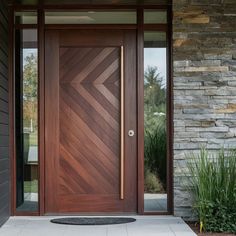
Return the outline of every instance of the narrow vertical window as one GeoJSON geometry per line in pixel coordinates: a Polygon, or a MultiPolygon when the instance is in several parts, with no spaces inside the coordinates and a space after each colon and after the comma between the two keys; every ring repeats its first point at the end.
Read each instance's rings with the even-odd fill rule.
{"type": "Polygon", "coordinates": [[[144,195],[144,208],[145,212],[167,212],[167,131],[167,118],[166,114],[167,100],[166,96],[167,88],[166,56],[167,52],[166,45],[166,32],[145,31],[144,34],[144,128],[145,132],[144,137],[144,146],[145,150],[144,155],[145,176],[144,195]]]}
{"type": "Polygon", "coordinates": [[[37,34],[37,29],[22,29],[20,30],[16,30],[15,36],[16,40],[15,63],[15,92],[16,96],[15,100],[16,104],[16,136],[17,158],[16,162],[17,178],[17,192],[16,197],[17,211],[31,211],[36,212],[38,209],[38,57],[37,34]]]}

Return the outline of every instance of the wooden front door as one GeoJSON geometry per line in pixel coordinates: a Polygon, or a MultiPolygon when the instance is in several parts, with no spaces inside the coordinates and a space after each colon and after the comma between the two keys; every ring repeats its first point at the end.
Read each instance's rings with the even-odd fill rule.
{"type": "Polygon", "coordinates": [[[137,212],[137,168],[136,111],[137,107],[136,100],[136,32],[131,30],[49,30],[45,32],[45,213],[78,213],[83,212],[87,213],[126,212],[137,212]],[[134,136],[128,136],[129,129],[134,131],[134,136]]]}

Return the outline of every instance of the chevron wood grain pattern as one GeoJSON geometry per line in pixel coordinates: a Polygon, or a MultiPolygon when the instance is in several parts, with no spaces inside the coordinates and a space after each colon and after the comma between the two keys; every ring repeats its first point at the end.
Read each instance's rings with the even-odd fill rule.
{"type": "MultiPolygon", "coordinates": [[[[132,86],[133,92],[129,92],[126,101],[136,109],[135,86],[135,47],[135,33],[119,31],[114,34],[108,44],[109,38],[104,39],[105,32],[84,32],[80,34],[77,30],[71,39],[65,31],[47,30],[46,35],[46,43],[53,53],[47,52],[48,56],[45,75],[46,93],[46,139],[46,200],[46,213],[95,212],[136,212],[137,208],[136,140],[127,143],[125,152],[129,155],[126,160],[125,179],[125,188],[126,196],[125,200],[120,200],[120,60],[120,45],[127,42],[126,59],[133,63],[126,71],[126,77],[132,78],[127,84],[132,86]],[[78,38],[78,45],[74,44],[78,38]],[[48,61],[53,61],[52,65],[48,61]]],[[[135,126],[136,122],[135,112],[127,118],[127,122],[135,126]]]]}
{"type": "Polygon", "coordinates": [[[73,48],[61,48],[60,51],[60,146],[60,178],[67,180],[71,178],[72,181],[60,181],[59,195],[67,194],[68,190],[74,194],[115,194],[119,195],[119,143],[120,137],[119,126],[120,100],[119,93],[120,87],[113,84],[119,80],[119,64],[120,52],[118,47],[73,48]],[[75,55],[83,55],[83,57],[78,56],[75,64],[73,59],[71,60],[75,55]],[[110,87],[116,87],[115,95],[110,91],[110,87]],[[112,115],[112,110],[116,111],[116,115],[112,115]],[[96,98],[100,94],[101,99],[96,98]],[[89,90],[92,86],[93,90],[89,90]]]}

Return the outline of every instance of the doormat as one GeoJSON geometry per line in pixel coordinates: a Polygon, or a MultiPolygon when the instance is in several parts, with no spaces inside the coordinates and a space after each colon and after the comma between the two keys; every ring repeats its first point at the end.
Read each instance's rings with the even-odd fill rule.
{"type": "Polygon", "coordinates": [[[70,217],[68,218],[62,218],[52,219],[51,222],[54,223],[58,224],[77,225],[105,225],[118,224],[122,224],[134,222],[137,220],[133,218],[119,217],[94,217],[90,218],[82,217],[84,218],[78,217],[70,217]]]}

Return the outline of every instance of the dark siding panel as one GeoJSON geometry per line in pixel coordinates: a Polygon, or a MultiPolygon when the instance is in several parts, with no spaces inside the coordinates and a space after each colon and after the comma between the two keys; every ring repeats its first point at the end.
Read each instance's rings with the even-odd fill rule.
{"type": "Polygon", "coordinates": [[[9,179],[10,181],[9,158],[9,117],[8,98],[9,94],[8,93],[8,18],[7,5],[6,0],[0,0],[0,226],[9,218],[10,212],[10,184],[9,179]]]}
{"type": "Polygon", "coordinates": [[[2,100],[8,101],[8,91],[1,87],[0,88],[0,96],[4,99],[2,100]]]}
{"type": "Polygon", "coordinates": [[[2,73],[5,77],[6,76],[8,71],[7,72],[7,68],[5,64],[1,61],[0,62],[0,67],[1,75],[2,73]]]}
{"type": "Polygon", "coordinates": [[[8,113],[9,109],[8,104],[9,103],[0,99],[0,112],[8,113]]]}
{"type": "Polygon", "coordinates": [[[8,204],[6,204],[8,201],[8,197],[5,193],[5,195],[2,195],[0,198],[0,209],[2,209],[8,204]]]}
{"type": "MultiPolygon", "coordinates": [[[[8,177],[9,173],[9,170],[8,169],[3,171],[0,173],[0,181],[1,183],[5,183],[9,181],[9,175],[8,177]]],[[[4,192],[3,194],[5,194],[4,192]]]]}
{"type": "Polygon", "coordinates": [[[4,124],[8,125],[9,121],[9,119],[8,114],[1,112],[0,113],[0,124],[4,124]]]}
{"type": "Polygon", "coordinates": [[[4,204],[3,208],[0,210],[0,217],[1,215],[0,220],[0,225],[4,224],[8,219],[10,214],[9,211],[9,201],[7,200],[4,204]]]}
{"type": "Polygon", "coordinates": [[[0,50],[0,61],[6,61],[7,59],[7,55],[1,48],[0,50]]]}
{"type": "Polygon", "coordinates": [[[9,147],[9,142],[7,138],[9,137],[4,136],[0,136],[1,138],[0,147],[9,147]]]}
{"type": "Polygon", "coordinates": [[[0,136],[8,136],[9,134],[9,129],[8,125],[0,124],[0,136]]]}
{"type": "MultiPolygon", "coordinates": [[[[2,38],[4,37],[0,37],[1,51],[7,55],[8,53],[8,48],[6,39],[2,38]]],[[[2,36],[2,34],[6,31],[2,29],[4,28],[3,27],[0,23],[0,32],[1,36],[2,36]]]]}
{"type": "Polygon", "coordinates": [[[7,147],[0,147],[0,160],[7,159],[9,159],[9,148],[7,147]]]}
{"type": "MultiPolygon", "coordinates": [[[[0,160],[0,172],[1,172],[8,169],[9,167],[9,159],[2,159],[4,160],[0,160]]],[[[1,187],[0,189],[0,193],[4,193],[1,191],[1,187]]]]}
{"type": "Polygon", "coordinates": [[[0,87],[1,87],[7,91],[8,91],[8,80],[2,76],[0,76],[1,80],[0,78],[0,87]]]}
{"type": "MultiPolygon", "coordinates": [[[[0,185],[0,192],[5,193],[8,191],[9,187],[8,183],[3,183],[5,184],[0,185]]],[[[3,195],[1,196],[4,196],[4,193],[3,195]]],[[[7,194],[5,194],[5,195],[9,195],[7,194]]]]}

